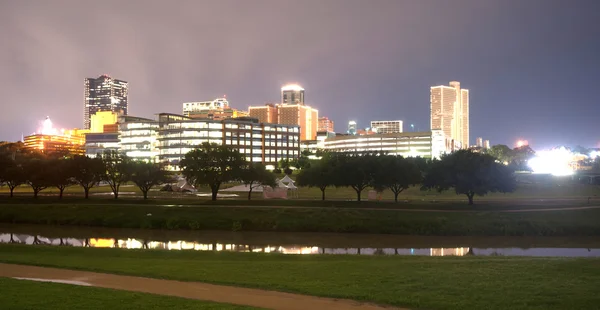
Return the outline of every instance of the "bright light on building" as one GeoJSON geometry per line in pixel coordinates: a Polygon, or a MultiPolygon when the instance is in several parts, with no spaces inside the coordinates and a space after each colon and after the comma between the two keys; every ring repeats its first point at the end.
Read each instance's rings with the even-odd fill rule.
{"type": "Polygon", "coordinates": [[[287,84],[281,88],[281,91],[304,91],[305,89],[299,85],[297,84],[287,84]]]}
{"type": "Polygon", "coordinates": [[[516,144],[516,146],[520,148],[521,147],[529,145],[528,141],[526,140],[518,140],[516,144]]]}
{"type": "Polygon", "coordinates": [[[557,176],[573,175],[573,169],[572,165],[574,154],[564,147],[560,148],[546,151],[541,151],[537,152],[535,157],[529,160],[528,164],[532,169],[534,173],[551,174],[557,176]]]}

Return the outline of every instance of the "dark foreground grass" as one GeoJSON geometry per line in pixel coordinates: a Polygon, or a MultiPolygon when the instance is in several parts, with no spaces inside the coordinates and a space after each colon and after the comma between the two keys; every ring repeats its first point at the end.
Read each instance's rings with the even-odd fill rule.
{"type": "Polygon", "coordinates": [[[37,282],[4,278],[0,278],[0,308],[15,310],[43,310],[47,309],[60,310],[87,309],[104,309],[119,310],[142,309],[146,310],[159,309],[191,309],[219,310],[223,309],[234,310],[251,309],[255,308],[184,299],[180,298],[133,292],[127,292],[109,289],[78,286],[63,284],[37,282]]]}
{"type": "Polygon", "coordinates": [[[600,259],[531,258],[479,257],[427,257],[316,255],[312,256],[255,254],[250,253],[146,251],[82,248],[65,248],[13,245],[0,245],[0,262],[26,264],[189,281],[197,281],[292,292],[338,298],[345,298],[420,309],[598,309],[600,305],[600,259]]]}
{"type": "Polygon", "coordinates": [[[0,206],[0,223],[62,225],[125,228],[183,230],[260,231],[287,232],[322,232],[367,233],[442,236],[600,236],[600,209],[575,210],[567,211],[522,212],[505,213],[492,211],[450,212],[381,210],[338,208],[274,208],[209,206],[205,207],[167,207],[147,205],[91,205],[69,204],[5,204],[0,206]]]}

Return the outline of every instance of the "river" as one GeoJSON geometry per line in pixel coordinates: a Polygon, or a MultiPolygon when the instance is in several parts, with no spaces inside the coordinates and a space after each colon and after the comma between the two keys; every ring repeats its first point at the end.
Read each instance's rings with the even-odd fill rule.
{"type": "Polygon", "coordinates": [[[585,238],[529,237],[438,237],[356,234],[242,232],[171,231],[48,226],[39,225],[0,225],[0,243],[12,243],[61,246],[88,247],[104,247],[128,249],[222,251],[266,253],[301,254],[402,255],[439,256],[489,256],[493,255],[504,256],[571,257],[600,257],[600,239],[592,237],[585,238]]]}

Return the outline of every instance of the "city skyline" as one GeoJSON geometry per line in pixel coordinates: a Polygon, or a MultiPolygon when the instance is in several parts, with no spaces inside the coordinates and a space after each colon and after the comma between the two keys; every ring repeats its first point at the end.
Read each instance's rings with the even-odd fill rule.
{"type": "Polygon", "coordinates": [[[259,1],[252,6],[236,2],[208,3],[187,2],[175,7],[159,2],[141,8],[134,2],[119,5],[121,9],[105,21],[110,5],[67,1],[48,3],[41,1],[33,5],[17,2],[0,3],[0,30],[9,43],[0,48],[0,82],[4,87],[3,112],[0,118],[0,140],[19,140],[22,134],[33,132],[38,122],[48,115],[62,128],[81,127],[81,79],[105,72],[130,82],[130,115],[150,117],[159,112],[181,113],[181,104],[193,98],[216,98],[226,94],[236,108],[245,109],[249,106],[279,101],[278,86],[294,81],[311,91],[306,103],[341,125],[355,119],[364,128],[371,120],[399,119],[423,131],[429,128],[429,87],[457,80],[471,90],[471,137],[484,136],[495,144],[512,145],[517,139],[528,139],[534,148],[579,144],[589,147],[599,147],[597,116],[600,110],[594,90],[600,75],[600,45],[595,38],[597,13],[600,7],[596,1],[522,1],[456,1],[451,4],[444,1],[416,2],[382,1],[376,7],[359,1],[307,1],[301,8],[287,1],[259,1]],[[285,11],[291,7],[314,22],[309,25],[278,22],[284,18],[264,12],[285,11]],[[199,11],[215,13],[221,22],[194,18],[199,11]],[[107,30],[90,37],[88,33],[100,26],[107,30]],[[220,49],[206,49],[207,42],[220,49]],[[194,29],[202,29],[200,41],[194,29]],[[33,109],[24,114],[23,105],[33,109]],[[236,13],[241,6],[247,14],[236,13]],[[224,17],[217,12],[229,12],[224,17]]]}

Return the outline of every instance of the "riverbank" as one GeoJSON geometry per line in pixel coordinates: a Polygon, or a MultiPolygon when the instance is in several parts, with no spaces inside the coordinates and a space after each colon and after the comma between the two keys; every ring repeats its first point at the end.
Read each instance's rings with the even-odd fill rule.
{"type": "Polygon", "coordinates": [[[600,283],[600,259],[517,258],[495,257],[424,257],[320,255],[312,256],[241,253],[182,251],[152,251],[11,245],[0,245],[0,261],[6,263],[25,264],[186,281],[195,281],[298,293],[325,297],[344,298],[419,309],[595,309],[600,302],[596,283],[600,283]]]}
{"type": "Polygon", "coordinates": [[[498,212],[486,210],[471,211],[459,210],[422,210],[417,207],[410,211],[361,208],[290,208],[247,206],[197,206],[171,207],[151,205],[75,204],[21,204],[0,204],[0,223],[61,225],[96,227],[187,230],[254,231],[289,232],[324,232],[389,234],[435,236],[600,236],[600,208],[565,210],[552,210],[521,212],[498,212]]]}
{"type": "Polygon", "coordinates": [[[117,310],[140,309],[157,310],[162,309],[234,310],[249,310],[258,308],[239,306],[202,301],[140,293],[127,292],[110,289],[69,285],[44,282],[36,282],[25,280],[19,280],[7,278],[0,278],[0,303],[3,309],[20,309],[37,310],[48,309],[50,304],[52,310],[95,309],[108,309],[117,310]]]}

